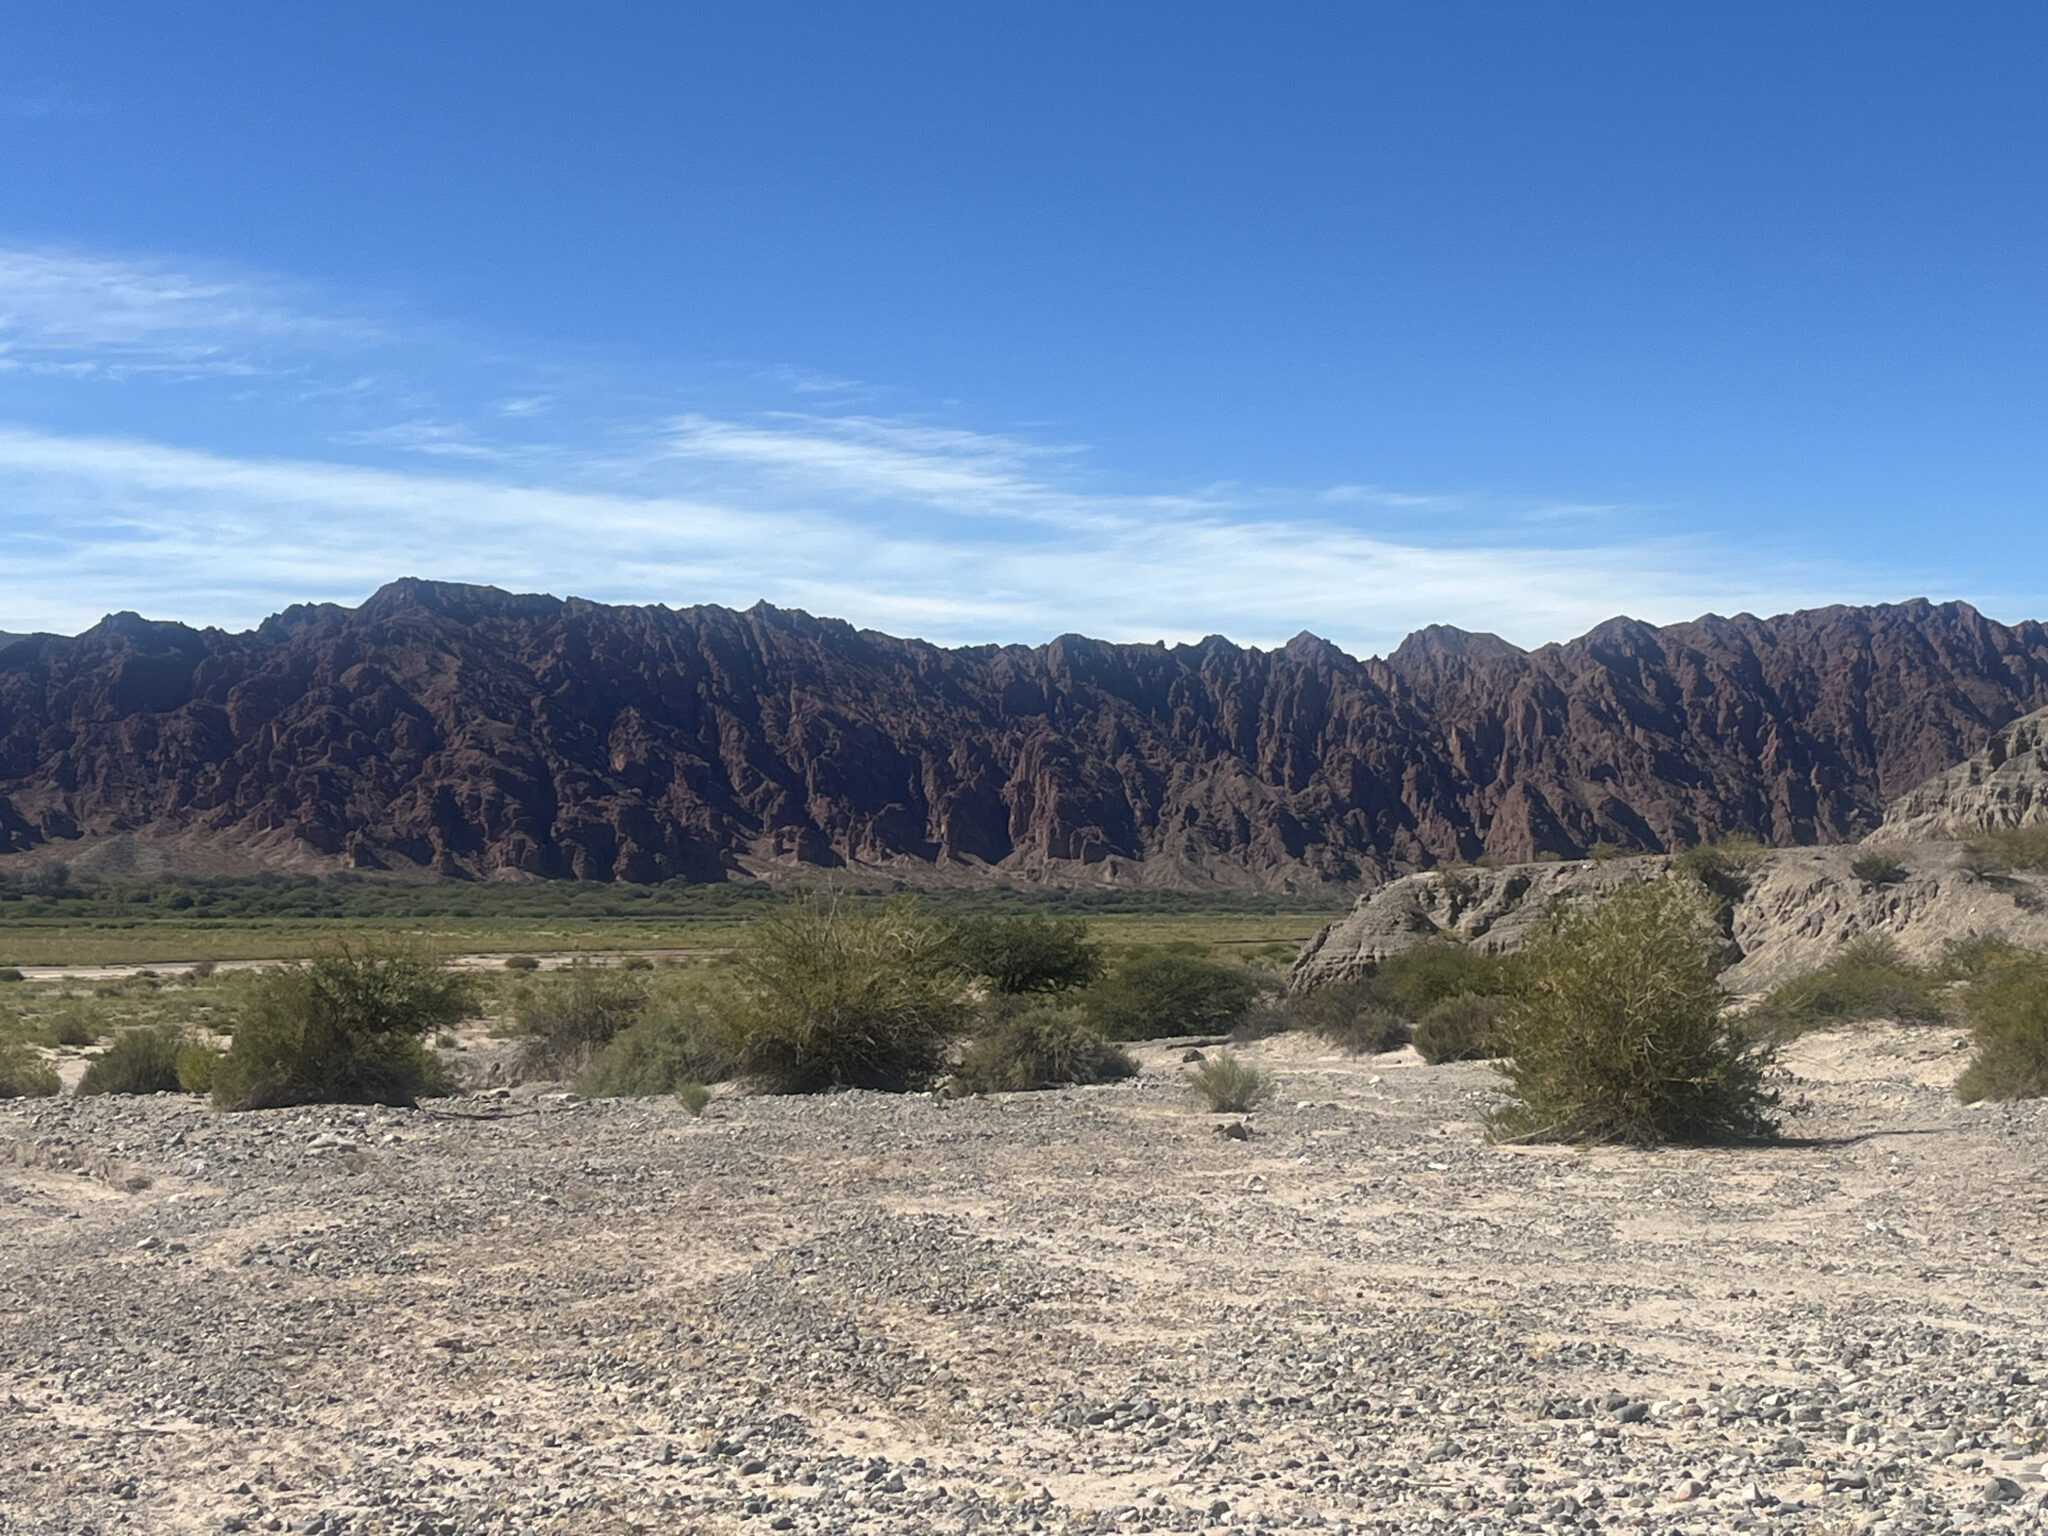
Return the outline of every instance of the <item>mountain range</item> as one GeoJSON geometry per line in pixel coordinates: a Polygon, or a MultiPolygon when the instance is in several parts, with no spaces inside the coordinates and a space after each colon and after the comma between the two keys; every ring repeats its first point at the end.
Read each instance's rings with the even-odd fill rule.
{"type": "Polygon", "coordinates": [[[1887,801],[1983,747],[2003,725],[2048,703],[2048,628],[1997,623],[1962,603],[1845,607],[1658,626],[1616,618],[1569,642],[1525,651],[1493,636],[1431,626],[1384,658],[1358,659],[1307,633],[1271,651],[1211,638],[1189,645],[1115,644],[1066,635],[1041,646],[937,647],[772,607],[631,607],[401,579],[360,605],[297,605],[240,634],[116,614],[80,635],[0,637],[0,865],[118,845],[243,866],[375,869],[477,878],[717,879],[805,867],[886,870],[908,877],[1305,889],[1361,884],[1449,859],[1574,857],[1599,844],[1659,852],[1735,831],[1781,845],[1853,841],[1880,824],[1887,801]]]}

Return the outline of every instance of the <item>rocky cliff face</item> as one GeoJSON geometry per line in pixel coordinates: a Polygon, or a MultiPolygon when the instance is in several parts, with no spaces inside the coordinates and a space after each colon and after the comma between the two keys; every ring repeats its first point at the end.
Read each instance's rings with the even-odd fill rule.
{"type": "Polygon", "coordinates": [[[115,616],[77,638],[31,636],[0,645],[0,851],[33,856],[125,840],[308,867],[412,868],[480,877],[707,878],[789,864],[1071,880],[1304,887],[1360,881],[1449,857],[1572,855],[1599,841],[1656,850],[1739,829],[1776,842],[1850,839],[1877,825],[1886,796],[1973,751],[2019,713],[2048,705],[2048,631],[1995,624],[1962,605],[1913,604],[1653,628],[1617,620],[1577,641],[1526,653],[1490,637],[1429,629],[1384,660],[1359,661],[1308,635],[1268,653],[1214,639],[1169,649],[1063,637],[1043,647],[937,648],[779,610],[628,608],[404,580],[355,608],[298,606],[241,635],[115,616]]]}
{"type": "Polygon", "coordinates": [[[2048,711],[2037,711],[1998,730],[1984,748],[1956,766],[1936,775],[1899,798],[1889,808],[1881,825],[1867,840],[1878,844],[1961,838],[2048,821],[2048,711]]]}
{"type": "MultiPolygon", "coordinates": [[[[2048,951],[2048,877],[2023,872],[1979,873],[1951,842],[1897,847],[1896,875],[1880,883],[1857,876],[1855,847],[1776,849],[1758,858],[1730,915],[1731,963],[1721,977],[1736,995],[1757,993],[1825,964],[1845,944],[1864,937],[1888,938],[1913,963],[1934,963],[1950,944],[1972,936],[2000,936],[2029,949],[2048,951]]],[[[1591,906],[1623,884],[1660,877],[1672,861],[1662,856],[1424,872],[1391,881],[1360,899],[1350,916],[1327,927],[1304,947],[1289,976],[1290,989],[1302,990],[1368,973],[1380,961],[1433,938],[1450,939],[1496,955],[1520,950],[1557,907],[1591,906]]]]}

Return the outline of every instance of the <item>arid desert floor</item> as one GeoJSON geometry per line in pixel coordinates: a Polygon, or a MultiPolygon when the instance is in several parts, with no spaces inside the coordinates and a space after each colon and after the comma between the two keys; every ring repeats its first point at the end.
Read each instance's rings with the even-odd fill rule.
{"type": "Polygon", "coordinates": [[[1095,1530],[1970,1532],[2042,1528],[2048,1384],[2048,1104],[1963,1108],[1946,1091],[1966,1057],[1957,1031],[1876,1026],[1805,1037],[1787,1052],[1790,1144],[1754,1151],[1494,1147],[1480,1127],[1497,1079],[1484,1065],[1428,1067],[1408,1052],[1354,1060],[1290,1035],[1245,1050],[1280,1079],[1280,1099],[1235,1140],[1180,1087],[1182,1047],[1145,1047],[1143,1075],[1120,1086],[954,1102],[864,1094],[785,1100],[718,1097],[699,1119],[669,1101],[587,1101],[522,1093],[438,1101],[421,1112],[322,1108],[225,1117],[186,1097],[0,1103],[0,1531],[609,1532],[1095,1530]]]}

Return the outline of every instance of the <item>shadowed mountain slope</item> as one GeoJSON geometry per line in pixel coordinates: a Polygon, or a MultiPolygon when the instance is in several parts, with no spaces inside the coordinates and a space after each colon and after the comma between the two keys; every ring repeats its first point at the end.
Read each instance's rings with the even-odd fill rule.
{"type": "Polygon", "coordinates": [[[0,852],[129,837],[229,848],[264,863],[406,869],[485,877],[707,878],[789,864],[980,874],[995,866],[1027,878],[1290,887],[1372,881],[1392,869],[1456,857],[1575,854],[1597,841],[1656,850],[1739,829],[1778,843],[1850,840],[1877,825],[1887,799],[1981,747],[2000,725],[2048,702],[2048,630],[1996,624],[1963,604],[1824,609],[1770,620],[1710,618],[1660,629],[1622,619],[1535,652],[1439,626],[1416,634],[1385,660],[1360,661],[1307,634],[1269,653],[1212,638],[1191,646],[1114,645],[1067,635],[1046,645],[947,649],[777,609],[621,607],[407,579],[354,608],[297,606],[240,635],[116,615],[82,635],[0,641],[0,852]]]}

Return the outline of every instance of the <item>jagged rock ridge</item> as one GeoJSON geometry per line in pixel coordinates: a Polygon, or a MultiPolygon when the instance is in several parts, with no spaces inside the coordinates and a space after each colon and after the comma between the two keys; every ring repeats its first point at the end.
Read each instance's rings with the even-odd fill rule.
{"type": "Polygon", "coordinates": [[[1267,652],[1212,638],[1193,646],[1115,645],[1067,635],[1046,645],[945,649],[776,609],[622,607],[404,580],[357,607],[297,606],[240,635],[116,615],[79,637],[29,636],[0,646],[0,850],[15,853],[124,838],[238,849],[264,861],[492,877],[707,878],[789,864],[1173,884],[1226,882],[1280,888],[1363,882],[1446,858],[1572,856],[1599,842],[1656,850],[1735,830],[1780,843],[1851,840],[1877,825],[1887,797],[1975,750],[2016,715],[2048,705],[2048,631],[1995,623],[1962,604],[1823,609],[1770,620],[1713,618],[1662,628],[1617,619],[1572,642],[1525,652],[1492,637],[1427,629],[1385,659],[1360,661],[1309,635],[1267,652]]]}

